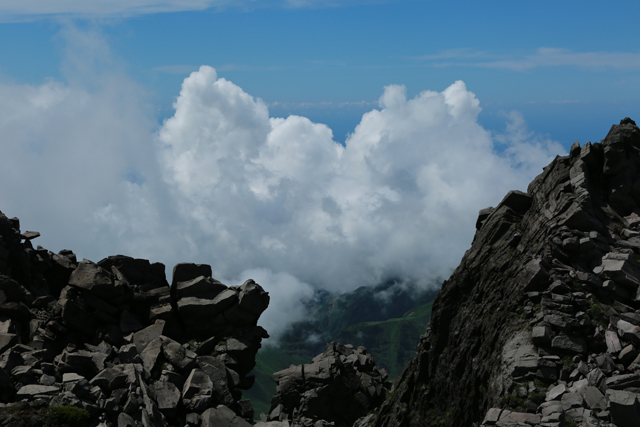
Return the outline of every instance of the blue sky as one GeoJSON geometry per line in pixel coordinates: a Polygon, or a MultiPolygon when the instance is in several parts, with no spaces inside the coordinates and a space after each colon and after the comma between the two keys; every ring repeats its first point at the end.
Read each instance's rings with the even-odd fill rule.
{"type": "MultiPolygon", "coordinates": [[[[302,114],[330,125],[341,142],[378,98],[384,85],[405,84],[410,95],[425,90],[442,90],[459,78],[479,97],[483,110],[478,119],[490,129],[500,129],[505,125],[500,113],[516,109],[523,113],[530,128],[566,144],[578,139],[584,142],[601,138],[611,124],[626,115],[633,117],[639,112],[640,55],[637,18],[640,5],[636,2],[446,2],[440,1],[328,2],[227,2],[221,7],[214,2],[176,2],[172,12],[136,14],[131,6],[105,1],[81,7],[81,2],[27,2],[18,13],[7,15],[12,2],[0,3],[0,32],[0,70],[4,79],[36,84],[48,78],[64,79],[61,68],[67,41],[58,35],[67,24],[100,32],[127,73],[151,92],[160,120],[172,114],[171,106],[186,75],[204,64],[214,66],[222,76],[270,104],[283,104],[272,108],[273,115],[302,114]],[[43,16],[39,4],[60,3],[58,8],[43,16]],[[189,12],[187,6],[200,7],[209,4],[214,7],[189,12]],[[102,4],[113,5],[106,14],[102,4]]],[[[151,0],[139,4],[153,10],[151,0]]]]}
{"type": "Polygon", "coordinates": [[[87,3],[73,0],[0,1],[0,181],[0,211],[21,218],[22,228],[43,233],[36,243],[54,251],[68,248],[93,261],[118,253],[164,262],[169,272],[176,262],[211,263],[215,277],[231,285],[251,277],[271,292],[273,309],[264,314],[262,323],[274,336],[289,322],[303,316],[301,301],[311,298],[316,287],[339,293],[392,277],[414,280],[426,286],[438,285],[456,267],[473,238],[478,210],[498,203],[509,189],[523,189],[555,156],[565,154],[573,141],[598,141],[625,116],[640,120],[639,2],[399,1],[321,1],[95,0],[87,3]]]}

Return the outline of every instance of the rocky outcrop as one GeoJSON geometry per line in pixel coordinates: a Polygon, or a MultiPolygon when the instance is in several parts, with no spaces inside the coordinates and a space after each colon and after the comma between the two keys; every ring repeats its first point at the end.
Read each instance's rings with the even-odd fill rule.
{"type": "Polygon", "coordinates": [[[569,156],[558,157],[529,185],[527,193],[511,191],[497,207],[480,211],[474,241],[450,279],[446,281],[434,303],[431,324],[421,339],[416,356],[396,381],[392,393],[373,418],[359,421],[359,425],[386,426],[416,426],[529,425],[640,426],[640,251],[640,130],[628,117],[613,127],[601,143],[573,144],[569,156]]]}
{"type": "Polygon", "coordinates": [[[45,408],[71,406],[84,409],[92,425],[111,426],[203,426],[246,425],[254,419],[251,404],[241,398],[242,390],[252,386],[254,376],[248,375],[255,364],[255,356],[267,334],[256,322],[269,303],[269,295],[251,279],[240,287],[228,287],[212,278],[210,265],[178,264],[174,269],[172,286],[166,281],[164,265],[120,255],[106,258],[97,263],[86,260],[78,261],[72,251],[65,250],[55,254],[40,247],[34,249],[30,241],[40,235],[35,232],[20,233],[19,221],[0,215],[0,425],[23,425],[25,417],[37,417],[45,408]]]}
{"type": "Polygon", "coordinates": [[[378,369],[372,356],[361,346],[355,349],[350,345],[332,343],[328,344],[325,352],[313,358],[312,363],[291,367],[273,374],[277,387],[277,395],[273,397],[267,423],[259,423],[263,427],[313,426],[318,427],[329,425],[341,427],[350,426],[358,419],[380,405],[387,395],[390,384],[386,381],[388,375],[384,369],[378,369]]]}

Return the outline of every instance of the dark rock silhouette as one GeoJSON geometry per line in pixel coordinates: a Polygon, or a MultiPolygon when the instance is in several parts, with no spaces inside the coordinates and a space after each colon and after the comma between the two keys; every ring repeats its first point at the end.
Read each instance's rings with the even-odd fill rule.
{"type": "Polygon", "coordinates": [[[113,426],[222,425],[246,425],[254,419],[251,405],[241,399],[242,390],[252,386],[253,377],[248,375],[255,364],[255,356],[267,334],[256,322],[269,303],[269,295],[251,279],[239,287],[228,287],[211,278],[211,266],[179,263],[175,268],[172,286],[168,285],[162,264],[120,255],[108,257],[97,263],[86,260],[79,261],[69,249],[56,254],[39,247],[33,248],[31,241],[40,235],[36,232],[20,233],[19,221],[0,215],[0,426],[41,424],[47,407],[72,406],[86,410],[90,416],[89,425],[113,426]]]}
{"type": "Polygon", "coordinates": [[[327,350],[314,358],[312,363],[292,367],[272,374],[277,383],[277,394],[272,400],[270,413],[268,417],[269,426],[315,426],[320,427],[324,425],[350,426],[358,419],[380,405],[387,395],[389,386],[386,370],[377,370],[373,357],[362,346],[355,349],[350,345],[332,343],[327,344],[327,350]]]}

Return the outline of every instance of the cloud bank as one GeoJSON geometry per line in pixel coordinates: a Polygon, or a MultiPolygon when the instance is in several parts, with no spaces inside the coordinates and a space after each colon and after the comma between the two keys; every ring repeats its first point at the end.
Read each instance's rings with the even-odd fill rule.
{"type": "Polygon", "coordinates": [[[23,229],[36,229],[44,234],[37,242],[54,251],[68,247],[93,260],[117,253],[164,262],[168,267],[184,261],[209,263],[218,279],[234,285],[252,276],[272,294],[272,308],[265,313],[262,323],[277,336],[283,325],[304,315],[301,303],[312,298],[314,287],[341,293],[391,277],[411,278],[426,283],[449,274],[471,243],[478,209],[497,204],[509,189],[523,189],[562,148],[559,144],[539,138],[527,131],[523,118],[515,112],[505,118],[509,126],[503,135],[493,135],[478,124],[479,101],[460,80],[441,92],[425,91],[409,99],[403,86],[386,86],[379,101],[379,108],[367,112],[343,145],[335,142],[330,128],[300,116],[272,118],[267,105],[218,75],[212,67],[204,66],[185,79],[175,105],[175,114],[161,125],[155,124],[138,86],[123,76],[98,79],[102,84],[48,82],[39,86],[0,85],[1,180],[0,207],[7,215],[21,217],[23,229]]]}

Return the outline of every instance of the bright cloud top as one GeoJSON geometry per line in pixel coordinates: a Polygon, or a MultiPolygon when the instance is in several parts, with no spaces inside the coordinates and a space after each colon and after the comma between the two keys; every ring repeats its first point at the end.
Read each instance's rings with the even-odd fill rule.
{"type": "Polygon", "coordinates": [[[422,278],[448,275],[472,239],[476,211],[498,201],[511,187],[523,188],[562,147],[545,141],[532,144],[522,133],[501,138],[502,152],[498,154],[491,135],[476,122],[480,109],[478,100],[459,80],[441,93],[426,91],[408,100],[404,86],[387,86],[380,100],[381,109],[367,113],[343,146],[333,141],[331,129],[302,117],[270,118],[267,106],[224,78],[218,78],[213,68],[204,66],[185,80],[172,117],[165,122],[157,137],[162,146],[160,164],[184,222],[200,232],[192,237],[200,252],[210,253],[220,274],[230,276],[247,267],[269,268],[275,271],[286,271],[309,283],[336,291],[374,283],[389,276],[400,275],[422,278]]]}
{"type": "Polygon", "coordinates": [[[391,277],[410,278],[426,282],[448,276],[472,241],[478,209],[497,204],[509,189],[522,189],[563,147],[528,133],[520,114],[511,114],[506,134],[493,136],[478,124],[479,101],[460,80],[442,92],[425,91],[409,99],[403,86],[386,86],[379,102],[380,108],[366,113],[344,146],[334,141],[331,129],[303,117],[271,118],[267,106],[205,65],[185,79],[172,117],[155,130],[142,91],[124,76],[112,76],[87,88],[81,83],[48,82],[40,86],[0,85],[0,126],[3,154],[0,158],[0,177],[7,185],[0,187],[1,210],[21,218],[24,229],[36,229],[44,234],[39,243],[52,250],[73,249],[81,256],[96,260],[116,252],[163,262],[170,268],[179,261],[211,263],[215,277],[233,285],[251,276],[271,293],[273,312],[265,315],[264,324],[277,334],[288,321],[300,319],[303,313],[300,303],[312,297],[314,287],[343,292],[391,277]]]}

